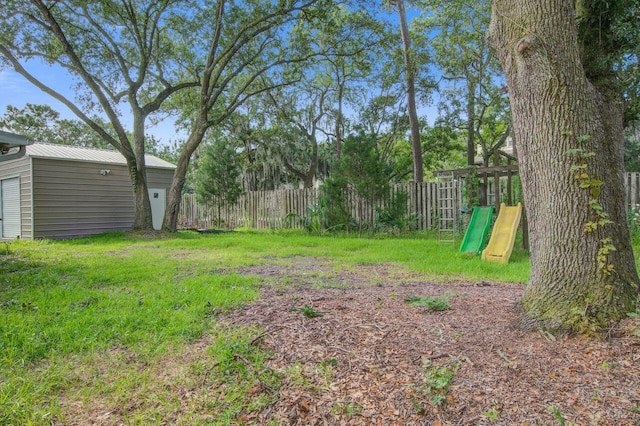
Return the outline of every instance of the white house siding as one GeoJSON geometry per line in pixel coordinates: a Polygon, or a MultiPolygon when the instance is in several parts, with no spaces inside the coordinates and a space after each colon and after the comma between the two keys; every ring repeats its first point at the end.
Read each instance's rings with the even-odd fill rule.
{"type": "Polygon", "coordinates": [[[31,180],[29,158],[24,157],[15,160],[3,162],[0,171],[0,180],[18,177],[20,181],[20,199],[21,223],[20,238],[28,239],[32,238],[32,227],[31,216],[32,212],[31,205],[31,180]]]}
{"type": "MultiPolygon", "coordinates": [[[[70,238],[117,230],[131,230],[134,218],[134,201],[130,179],[126,166],[122,165],[39,158],[33,158],[34,238],[70,238]]],[[[151,187],[165,187],[170,184],[173,170],[159,169],[148,169],[147,174],[151,187]]]]}

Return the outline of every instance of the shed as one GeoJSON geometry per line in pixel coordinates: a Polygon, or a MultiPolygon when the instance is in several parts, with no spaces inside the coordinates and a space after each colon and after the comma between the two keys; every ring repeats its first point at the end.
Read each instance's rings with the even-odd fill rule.
{"type": "MultiPolygon", "coordinates": [[[[35,143],[26,147],[26,154],[20,158],[0,162],[0,239],[32,239],[49,238],[56,239],[71,238],[112,231],[131,229],[134,219],[134,199],[131,182],[125,159],[119,152],[70,146],[35,143]]],[[[147,180],[152,208],[153,225],[155,229],[160,229],[166,206],[166,195],[174,174],[175,165],[156,157],[146,154],[147,180]]]]}

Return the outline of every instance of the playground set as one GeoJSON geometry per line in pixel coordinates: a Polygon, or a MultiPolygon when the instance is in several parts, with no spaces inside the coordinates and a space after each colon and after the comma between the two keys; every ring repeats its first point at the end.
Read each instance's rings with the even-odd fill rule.
{"type": "Polygon", "coordinates": [[[526,216],[521,202],[513,202],[522,198],[519,185],[514,185],[513,178],[517,173],[517,166],[510,163],[505,166],[479,167],[436,172],[436,176],[440,182],[438,202],[439,226],[439,238],[441,242],[456,242],[456,236],[465,225],[464,217],[466,213],[471,212],[459,251],[475,255],[480,254],[483,261],[505,264],[509,261],[515,242],[517,231],[522,226],[524,248],[528,248],[528,238],[526,216]],[[497,215],[494,224],[492,219],[497,215]]]}
{"type": "Polygon", "coordinates": [[[493,206],[487,207],[475,207],[460,248],[461,252],[477,254],[481,249],[482,251],[482,260],[501,264],[508,263],[515,241],[516,234],[519,226],[522,213],[522,204],[520,203],[516,206],[507,206],[502,202],[499,213],[494,225],[489,242],[484,250],[482,249],[485,241],[490,229],[493,212],[493,206]],[[474,222],[474,215],[476,218],[474,222]]]}

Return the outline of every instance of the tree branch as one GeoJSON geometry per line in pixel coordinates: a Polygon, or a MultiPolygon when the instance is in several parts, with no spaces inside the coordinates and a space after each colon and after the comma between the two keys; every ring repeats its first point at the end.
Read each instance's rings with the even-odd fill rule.
{"type": "Polygon", "coordinates": [[[91,74],[87,72],[78,56],[66,37],[55,18],[51,13],[42,0],[31,0],[43,14],[45,19],[50,24],[54,34],[60,43],[65,53],[77,69],[80,76],[90,88],[98,100],[113,126],[120,142],[119,146],[121,151],[125,157],[130,158],[135,157],[131,145],[124,129],[120,122],[118,117],[100,87],[96,82],[91,74]]]}
{"type": "Polygon", "coordinates": [[[92,120],[77,107],[76,105],[63,95],[43,83],[26,70],[14,56],[2,45],[0,45],[0,53],[10,61],[14,70],[25,78],[32,84],[55,99],[59,101],[69,108],[72,112],[101,136],[106,141],[113,146],[124,155],[125,148],[105,130],[93,120],[92,120]]]}

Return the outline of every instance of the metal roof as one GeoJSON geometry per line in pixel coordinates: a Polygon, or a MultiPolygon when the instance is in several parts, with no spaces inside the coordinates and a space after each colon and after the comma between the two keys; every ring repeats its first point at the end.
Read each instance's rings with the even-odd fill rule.
{"type": "MultiPolygon", "coordinates": [[[[126,165],[126,161],[123,155],[117,151],[61,145],[36,143],[32,145],[27,146],[27,156],[35,158],[40,158],[99,163],[116,164],[126,165]]],[[[145,158],[146,167],[151,168],[174,169],[177,167],[166,161],[146,153],[145,158]]]]}

